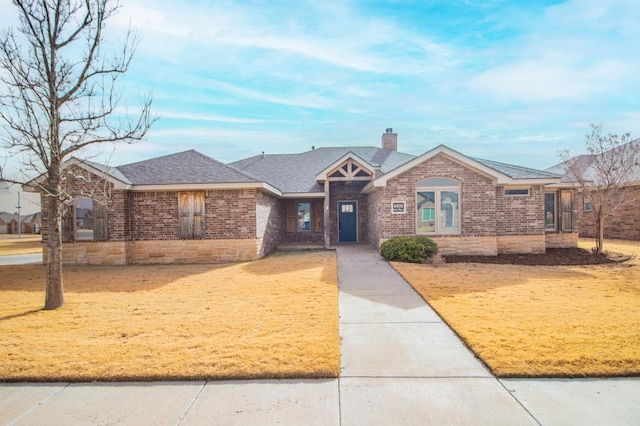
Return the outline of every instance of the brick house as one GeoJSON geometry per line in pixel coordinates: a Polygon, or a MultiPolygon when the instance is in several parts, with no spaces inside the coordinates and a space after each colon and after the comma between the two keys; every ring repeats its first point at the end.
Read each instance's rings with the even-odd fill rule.
{"type": "MultiPolygon", "coordinates": [[[[608,215],[605,222],[604,233],[605,238],[640,240],[640,163],[636,163],[631,173],[625,180],[626,191],[625,198],[614,212],[608,215]]],[[[595,238],[597,231],[596,221],[591,204],[583,195],[581,191],[577,191],[575,196],[576,206],[576,224],[580,237],[595,238]]],[[[570,159],[574,161],[579,161],[585,169],[585,176],[596,176],[589,168],[592,167],[592,155],[582,155],[570,159]]],[[[550,172],[563,175],[563,183],[570,184],[571,178],[565,175],[565,163],[563,162],[546,169],[550,172]]],[[[639,139],[630,143],[640,143],[639,139]]]]}
{"type": "MultiPolygon", "coordinates": [[[[393,235],[424,234],[436,240],[444,254],[543,253],[546,248],[575,246],[578,238],[574,228],[572,189],[562,187],[560,175],[491,161],[474,159],[441,145],[417,157],[397,151],[397,134],[388,129],[383,135],[381,147],[346,147],[320,148],[298,154],[258,155],[226,165],[192,150],[117,167],[73,159],[65,164],[73,172],[69,180],[77,195],[75,204],[68,208],[63,221],[63,262],[93,264],[224,262],[255,259],[276,250],[278,245],[303,243],[328,247],[341,243],[368,243],[376,247],[393,235]]],[[[47,238],[47,222],[43,217],[43,240],[47,238]]],[[[43,196],[43,212],[47,201],[43,196]]]]}

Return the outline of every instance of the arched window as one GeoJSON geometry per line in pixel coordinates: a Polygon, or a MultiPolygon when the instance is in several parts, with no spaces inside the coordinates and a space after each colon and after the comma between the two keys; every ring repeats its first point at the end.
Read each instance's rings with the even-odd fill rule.
{"type": "Polygon", "coordinates": [[[447,178],[432,178],[419,182],[416,186],[416,234],[456,234],[460,233],[460,183],[455,180],[447,178]]]}

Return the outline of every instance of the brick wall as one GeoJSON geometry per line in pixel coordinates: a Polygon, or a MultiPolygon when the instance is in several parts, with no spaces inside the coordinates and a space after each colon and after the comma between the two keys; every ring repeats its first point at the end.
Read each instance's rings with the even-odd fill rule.
{"type": "Polygon", "coordinates": [[[357,201],[358,229],[357,237],[359,242],[364,242],[369,241],[368,228],[368,197],[365,195],[361,195],[361,189],[369,183],[368,181],[357,181],[345,182],[340,181],[336,182],[330,182],[330,204],[330,243],[334,244],[338,242],[338,201],[357,201]]]}
{"type": "MultiPolygon", "coordinates": [[[[81,265],[123,265],[127,264],[127,242],[123,241],[111,241],[105,242],[99,241],[91,242],[75,242],[63,244],[62,259],[62,264],[81,265]]],[[[46,251],[45,249],[44,260],[46,264],[46,251]]]]}
{"type": "Polygon", "coordinates": [[[546,245],[545,234],[540,235],[507,235],[497,236],[497,244],[498,254],[516,254],[520,253],[541,254],[545,253],[546,249],[546,245]]]}
{"type": "Polygon", "coordinates": [[[129,223],[129,240],[171,240],[179,238],[178,192],[129,192],[127,195],[128,201],[129,223]]]}
{"type": "MultiPolygon", "coordinates": [[[[231,239],[256,238],[256,190],[211,190],[205,192],[205,239],[231,239]]],[[[130,240],[172,240],[179,239],[178,192],[128,192],[128,199],[130,240]]]]}
{"type": "MultiPolygon", "coordinates": [[[[80,168],[75,168],[67,180],[71,194],[90,196],[108,204],[108,241],[73,242],[73,232],[63,247],[63,262],[67,264],[102,264],[194,262],[223,262],[253,259],[274,250],[277,246],[283,225],[282,208],[277,199],[253,190],[215,190],[205,191],[205,238],[200,240],[187,240],[179,238],[178,192],[167,191],[134,192],[122,190],[114,190],[112,185],[80,168]]],[[[43,215],[42,235],[45,242],[48,235],[48,219],[43,215]]],[[[71,214],[65,223],[72,230],[74,220],[71,214]]],[[[42,197],[43,212],[47,205],[46,197],[42,197]]]]}
{"type": "MultiPolygon", "coordinates": [[[[640,240],[640,185],[630,187],[625,197],[626,201],[619,206],[615,211],[606,218],[604,233],[606,238],[616,238],[623,239],[640,240]]],[[[587,237],[594,238],[596,234],[596,227],[594,213],[584,211],[584,202],[582,194],[577,194],[575,199],[577,214],[577,227],[581,237],[587,237]]]]}
{"type": "Polygon", "coordinates": [[[546,248],[564,248],[577,247],[578,243],[578,232],[549,232],[545,234],[545,244],[546,248]]]}
{"type": "Polygon", "coordinates": [[[496,187],[496,235],[544,235],[544,187],[540,185],[534,185],[529,190],[529,195],[505,195],[503,186],[496,187]]]}
{"type": "Polygon", "coordinates": [[[282,240],[282,236],[284,232],[284,212],[280,202],[275,198],[261,192],[256,193],[256,200],[257,238],[261,241],[259,255],[262,256],[267,254],[276,250],[278,245],[282,240]]]}
{"type": "Polygon", "coordinates": [[[396,235],[414,235],[416,224],[416,184],[429,178],[442,177],[454,179],[461,183],[461,236],[490,236],[496,234],[496,191],[491,179],[475,172],[451,160],[443,155],[438,155],[402,174],[388,181],[387,186],[378,189],[375,199],[376,208],[370,209],[370,215],[376,215],[378,221],[369,229],[372,236],[377,235],[379,239],[387,239],[396,235]],[[391,201],[406,201],[407,214],[391,214],[391,201]]]}
{"type": "Polygon", "coordinates": [[[168,240],[161,243],[154,241],[132,241],[127,244],[127,263],[132,264],[214,263],[222,263],[255,260],[259,257],[260,240],[255,239],[228,239],[168,240]]]}
{"type": "Polygon", "coordinates": [[[367,230],[368,240],[375,248],[380,244],[379,238],[380,232],[379,226],[380,227],[381,208],[382,204],[378,200],[380,191],[373,191],[368,194],[367,203],[367,209],[368,225],[367,230]]]}

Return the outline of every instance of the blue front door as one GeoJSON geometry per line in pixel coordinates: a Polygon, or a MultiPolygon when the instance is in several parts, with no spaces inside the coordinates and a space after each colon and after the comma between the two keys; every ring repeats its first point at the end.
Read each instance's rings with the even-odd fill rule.
{"type": "Polygon", "coordinates": [[[357,210],[355,201],[340,201],[338,204],[338,220],[339,236],[338,241],[342,243],[349,242],[357,242],[357,210]]]}

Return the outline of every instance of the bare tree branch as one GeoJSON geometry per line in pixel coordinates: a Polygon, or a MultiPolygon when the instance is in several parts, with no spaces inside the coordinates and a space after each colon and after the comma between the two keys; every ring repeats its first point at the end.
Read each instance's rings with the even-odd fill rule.
{"type": "MultiPolygon", "coordinates": [[[[122,98],[116,88],[117,78],[127,72],[138,44],[138,37],[131,29],[127,30],[121,47],[117,54],[107,60],[100,54],[104,42],[103,33],[106,23],[120,8],[118,0],[12,0],[19,13],[19,26],[1,31],[0,37],[0,144],[10,156],[22,156],[23,167],[42,176],[30,182],[43,194],[48,208],[43,215],[49,226],[46,239],[48,264],[45,309],[56,308],[64,303],[61,269],[61,217],[66,205],[72,202],[75,195],[66,183],[73,179],[81,179],[87,182],[88,177],[66,169],[63,163],[74,154],[91,145],[107,143],[131,143],[143,139],[156,119],[151,110],[151,96],[145,97],[139,113],[132,118],[120,105],[122,98]]],[[[102,180],[96,182],[96,189],[87,191],[103,200],[110,194],[102,180]]]]}
{"type": "Polygon", "coordinates": [[[563,161],[566,175],[574,182],[584,198],[590,202],[596,223],[596,251],[603,251],[604,227],[607,217],[626,201],[629,189],[629,184],[636,170],[640,169],[640,140],[632,141],[629,133],[619,136],[615,134],[603,135],[603,126],[591,124],[591,131],[586,136],[586,145],[588,154],[575,157],[571,157],[568,151],[561,152],[560,156],[563,161]]]}

